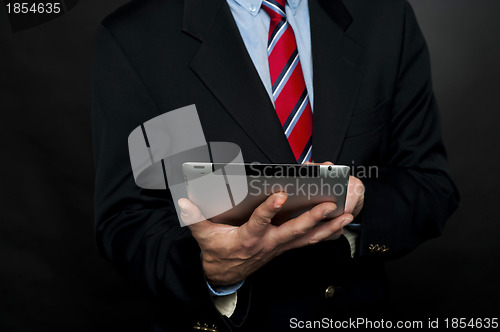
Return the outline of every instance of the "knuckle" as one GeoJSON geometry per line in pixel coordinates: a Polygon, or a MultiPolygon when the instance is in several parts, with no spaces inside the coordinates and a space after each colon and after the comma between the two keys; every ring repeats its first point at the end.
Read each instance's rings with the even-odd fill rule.
{"type": "Polygon", "coordinates": [[[342,228],[338,223],[334,222],[332,222],[329,231],[330,229],[331,234],[333,234],[341,230],[342,230],[342,228]]]}
{"type": "Polygon", "coordinates": [[[262,246],[262,252],[267,255],[268,254],[274,251],[275,251],[276,247],[274,243],[268,242],[262,246]]]}
{"type": "Polygon", "coordinates": [[[256,245],[258,241],[258,238],[248,238],[240,242],[240,244],[241,248],[246,251],[250,251],[255,248],[256,245]]]}
{"type": "Polygon", "coordinates": [[[257,215],[262,215],[264,211],[264,205],[263,204],[259,205],[256,209],[255,207],[254,214],[257,215]]]}
{"type": "Polygon", "coordinates": [[[320,242],[318,238],[315,236],[313,236],[308,239],[308,244],[311,245],[318,244],[316,243],[320,242]]]}
{"type": "Polygon", "coordinates": [[[296,238],[302,236],[306,233],[306,230],[302,227],[301,226],[298,218],[296,218],[289,220],[289,221],[291,228],[291,230],[290,230],[292,238],[296,238]]]}
{"type": "Polygon", "coordinates": [[[267,224],[271,222],[271,218],[268,212],[261,206],[260,206],[256,208],[253,214],[253,217],[258,224],[263,225],[267,224]]]}
{"type": "Polygon", "coordinates": [[[313,208],[313,209],[307,211],[304,215],[307,220],[312,220],[316,219],[316,215],[319,214],[315,211],[317,210],[313,208]]]}
{"type": "Polygon", "coordinates": [[[268,234],[263,240],[262,243],[261,250],[263,254],[267,255],[270,253],[275,252],[280,245],[281,245],[276,237],[272,234],[268,234]]]}
{"type": "Polygon", "coordinates": [[[294,238],[297,238],[303,236],[306,232],[306,230],[302,228],[295,228],[292,230],[292,234],[294,238]]]}
{"type": "Polygon", "coordinates": [[[323,219],[323,215],[324,209],[322,208],[313,208],[311,211],[310,209],[306,215],[308,220],[311,221],[318,221],[323,219]]]}
{"type": "Polygon", "coordinates": [[[265,225],[271,223],[272,219],[272,217],[268,215],[261,215],[260,218],[260,223],[261,221],[262,225],[265,225]]]}

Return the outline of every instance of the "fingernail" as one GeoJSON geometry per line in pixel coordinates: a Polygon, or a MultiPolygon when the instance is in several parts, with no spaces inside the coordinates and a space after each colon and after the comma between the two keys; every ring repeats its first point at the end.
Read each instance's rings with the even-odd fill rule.
{"type": "Polygon", "coordinates": [[[184,216],[188,216],[189,214],[189,212],[186,202],[185,202],[181,200],[180,201],[179,199],[178,204],[181,210],[181,214],[184,216]]]}
{"type": "Polygon", "coordinates": [[[278,194],[274,204],[276,208],[280,208],[285,202],[287,198],[286,194],[278,194]]]}
{"type": "Polygon", "coordinates": [[[328,208],[324,210],[323,217],[325,217],[325,219],[328,215],[334,211],[336,210],[332,208],[328,208]]]}
{"type": "Polygon", "coordinates": [[[342,222],[342,227],[346,226],[348,224],[353,221],[353,218],[349,217],[346,217],[342,222]]]}

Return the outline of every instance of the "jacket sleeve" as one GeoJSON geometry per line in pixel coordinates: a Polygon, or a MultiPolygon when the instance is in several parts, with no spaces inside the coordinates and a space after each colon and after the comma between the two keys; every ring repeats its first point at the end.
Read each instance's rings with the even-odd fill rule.
{"type": "Polygon", "coordinates": [[[92,114],[94,153],[96,172],[95,195],[95,231],[97,243],[101,254],[112,263],[117,270],[128,279],[146,290],[159,304],[168,308],[172,320],[180,320],[188,310],[195,320],[198,311],[208,315],[218,315],[212,301],[205,279],[200,258],[200,250],[189,229],[180,225],[168,190],[145,190],[138,187],[133,178],[128,149],[128,136],[132,130],[144,122],[161,114],[138,75],[110,31],[102,25],[98,33],[93,78],[93,110],[92,114]]]}
{"type": "Polygon", "coordinates": [[[377,176],[363,180],[365,187],[365,202],[361,217],[363,227],[361,232],[359,252],[360,256],[367,256],[388,258],[397,257],[410,251],[424,241],[440,234],[447,219],[458,206],[459,195],[448,171],[446,152],[442,141],[438,111],[432,88],[429,54],[424,38],[418,26],[416,18],[410,6],[406,1],[403,39],[397,81],[393,94],[389,144],[384,154],[384,163],[379,167],[377,176]]]}

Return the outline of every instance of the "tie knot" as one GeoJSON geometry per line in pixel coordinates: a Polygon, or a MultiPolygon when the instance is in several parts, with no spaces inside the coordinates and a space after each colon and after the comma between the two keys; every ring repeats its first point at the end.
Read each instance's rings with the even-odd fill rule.
{"type": "Polygon", "coordinates": [[[285,8],[285,4],[286,0],[264,0],[262,3],[262,7],[267,13],[270,17],[272,19],[277,19],[281,20],[282,18],[286,18],[285,8]]]}

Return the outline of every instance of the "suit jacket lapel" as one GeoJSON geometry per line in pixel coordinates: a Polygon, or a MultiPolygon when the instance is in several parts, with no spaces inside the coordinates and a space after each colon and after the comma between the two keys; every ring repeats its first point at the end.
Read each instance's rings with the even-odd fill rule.
{"type": "MultiPolygon", "coordinates": [[[[191,67],[256,145],[271,162],[294,163],[294,158],[272,104],[247,52],[229,8],[225,0],[186,0],[183,30],[202,42],[201,46],[191,62],[191,67]]],[[[313,157],[315,161],[336,160],[341,149],[343,141],[355,103],[362,76],[364,64],[364,49],[344,33],[353,20],[340,0],[309,0],[313,65],[314,103],[313,138],[313,157]]]]}
{"type": "Polygon", "coordinates": [[[340,0],[311,0],[309,3],[313,67],[314,102],[313,133],[313,159],[318,162],[329,161],[335,162],[339,154],[355,103],[362,76],[364,65],[364,51],[361,46],[347,36],[345,31],[353,20],[340,0]]]}
{"type": "Polygon", "coordinates": [[[224,0],[213,1],[199,0],[186,0],[183,30],[202,42],[201,46],[191,62],[191,68],[211,91],[256,145],[271,162],[278,163],[295,163],[294,157],[273,106],[248,53],[229,8],[224,0]]]}

